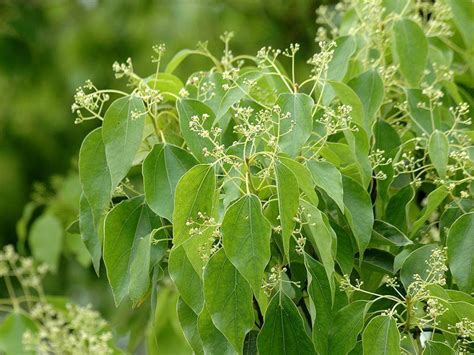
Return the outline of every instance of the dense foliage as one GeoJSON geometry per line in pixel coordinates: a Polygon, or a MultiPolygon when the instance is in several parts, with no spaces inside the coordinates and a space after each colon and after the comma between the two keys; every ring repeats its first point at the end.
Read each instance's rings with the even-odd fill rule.
{"type": "MultiPolygon", "coordinates": [[[[333,9],[319,8],[318,52],[309,59],[307,69],[295,68],[300,46],[292,43],[285,51],[264,46],[256,55],[234,55],[230,48],[232,33],[223,34],[224,52],[219,59],[204,44],[178,52],[165,66],[162,62],[165,46],[154,46],[155,73],[142,77],[135,72],[131,60],[113,65],[116,77],[126,79],[130,90],[100,89],[89,81],[77,90],[73,107],[77,123],[98,119],[102,124],[84,139],[79,156],[79,177],[82,190],[78,223],[69,228],[79,230],[96,272],[106,272],[116,305],[128,301],[139,310],[147,306],[146,330],[148,352],[159,353],[160,344],[154,337],[154,328],[161,322],[156,313],[158,299],[178,289],[177,312],[182,332],[196,354],[299,354],[460,354],[473,352],[474,322],[474,227],[472,123],[470,110],[473,75],[472,3],[465,1],[360,0],[342,2],[333,9]],[[191,55],[208,58],[210,65],[184,79],[174,74],[191,55]]],[[[25,347],[37,344],[49,351],[77,351],[57,342],[46,319],[58,319],[70,325],[79,309],[64,305],[61,317],[51,315],[50,302],[39,294],[39,310],[32,305],[29,317],[21,318],[25,347]],[[45,337],[35,335],[38,318],[45,337]]],[[[89,337],[95,341],[77,348],[82,352],[115,351],[106,324],[89,337]]],[[[15,254],[9,248],[1,256],[0,262],[16,264],[15,254]]],[[[15,267],[1,269],[0,275],[20,274],[15,267]]],[[[90,310],[84,325],[99,317],[90,310]]]]}

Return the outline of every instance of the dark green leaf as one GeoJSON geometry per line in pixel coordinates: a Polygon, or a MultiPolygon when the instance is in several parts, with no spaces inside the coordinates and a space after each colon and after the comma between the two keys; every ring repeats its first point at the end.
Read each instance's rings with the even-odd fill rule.
{"type": "Polygon", "coordinates": [[[373,318],[368,324],[363,333],[362,339],[363,349],[363,353],[367,355],[377,354],[378,355],[397,355],[401,354],[400,349],[400,334],[397,328],[396,322],[392,317],[381,315],[373,318]]]}
{"type": "Polygon", "coordinates": [[[422,78],[427,63],[428,45],[427,40],[422,29],[413,21],[405,18],[398,20],[394,23],[393,30],[394,56],[396,61],[399,65],[402,74],[411,86],[416,87],[422,78]]]}
{"type": "Polygon", "coordinates": [[[431,161],[433,164],[440,177],[444,179],[446,176],[446,172],[448,163],[449,153],[449,143],[447,138],[445,134],[439,130],[435,130],[431,135],[429,141],[429,154],[431,161]]]}
{"type": "Polygon", "coordinates": [[[292,115],[287,119],[280,120],[278,123],[278,132],[282,135],[279,141],[279,145],[282,151],[293,157],[297,156],[300,153],[301,149],[311,135],[313,125],[312,112],[312,108],[314,105],[313,99],[308,95],[300,93],[295,94],[291,93],[282,93],[275,104],[280,106],[282,115],[288,112],[292,115]]]}
{"type": "Polygon", "coordinates": [[[328,348],[331,354],[339,354],[344,355],[349,353],[353,349],[356,344],[358,335],[361,333],[364,325],[364,319],[367,311],[368,305],[366,301],[356,301],[340,309],[335,315],[330,329],[329,338],[329,344],[328,348]]]}
{"type": "Polygon", "coordinates": [[[190,238],[190,230],[194,226],[187,222],[203,222],[199,220],[198,213],[201,213],[210,217],[212,214],[214,199],[214,192],[216,188],[216,184],[214,170],[211,165],[196,165],[184,174],[177,184],[174,204],[176,207],[173,214],[173,242],[176,247],[190,238]]]}
{"type": "Polygon", "coordinates": [[[232,263],[253,288],[255,296],[258,297],[260,292],[265,268],[270,259],[270,247],[271,225],[263,214],[260,200],[254,195],[245,195],[231,206],[225,213],[221,228],[223,236],[223,243],[226,255],[232,263]]]}
{"type": "Polygon", "coordinates": [[[182,328],[187,341],[193,349],[196,354],[203,354],[203,347],[201,339],[199,334],[198,327],[198,317],[190,307],[185,303],[181,297],[178,298],[177,307],[178,318],[182,328]]]}
{"type": "Polygon", "coordinates": [[[198,116],[200,121],[203,122],[203,128],[207,130],[211,129],[215,120],[215,115],[211,108],[205,104],[203,102],[191,99],[179,99],[176,104],[179,116],[180,127],[182,135],[189,149],[198,160],[203,163],[211,161],[210,157],[205,157],[202,149],[207,149],[211,152],[214,147],[210,139],[200,136],[198,132],[195,132],[191,129],[190,124],[194,116],[198,116]]]}
{"type": "Polygon", "coordinates": [[[426,262],[429,258],[433,251],[437,246],[433,244],[429,244],[421,247],[412,252],[406,259],[403,264],[401,268],[400,275],[400,279],[406,290],[409,285],[413,282],[415,273],[424,279],[428,275],[426,262]]]}
{"type": "Polygon", "coordinates": [[[264,324],[258,337],[258,349],[260,354],[272,354],[276,355],[283,354],[315,354],[314,346],[306,333],[303,321],[293,301],[283,292],[279,290],[273,297],[266,311],[264,324]]]}
{"type": "Polygon", "coordinates": [[[371,200],[366,190],[355,181],[345,176],[343,176],[343,182],[345,214],[350,226],[356,241],[360,255],[362,256],[370,241],[374,219],[371,200]]]}
{"type": "Polygon", "coordinates": [[[249,284],[232,264],[221,249],[212,256],[207,265],[204,274],[204,292],[206,303],[206,307],[216,327],[227,339],[238,353],[242,352],[245,335],[252,329],[254,321],[254,313],[252,303],[252,291],[249,284]]]}
{"type": "Polygon", "coordinates": [[[155,145],[144,161],[143,167],[144,190],[147,203],[154,212],[172,222],[174,196],[176,187],[180,178],[197,163],[193,156],[184,150],[175,146],[168,144],[163,145],[155,145]]]}
{"type": "Polygon", "coordinates": [[[297,213],[299,205],[299,191],[297,179],[293,173],[284,165],[277,162],[276,167],[275,176],[278,196],[279,220],[282,230],[283,249],[286,257],[289,258],[290,238],[293,232],[295,224],[294,218],[297,213]]]}
{"type": "Polygon", "coordinates": [[[171,250],[168,263],[168,270],[171,278],[178,289],[183,300],[190,306],[194,313],[199,314],[203,308],[204,298],[202,280],[187,257],[184,247],[182,246],[175,247],[171,250]]]}
{"type": "Polygon", "coordinates": [[[461,290],[471,294],[474,288],[474,213],[469,213],[460,217],[454,222],[449,231],[447,241],[449,266],[454,279],[461,290]]]}
{"type": "Polygon", "coordinates": [[[339,170],[335,166],[328,162],[324,161],[308,161],[307,165],[312,175],[314,181],[316,185],[326,192],[330,198],[334,200],[341,211],[344,211],[343,191],[342,176],[339,170]]]}
{"type": "Polygon", "coordinates": [[[145,107],[141,99],[133,95],[117,99],[110,105],[105,114],[102,129],[102,136],[105,147],[106,157],[111,177],[112,186],[115,187],[127,174],[132,165],[141,143],[146,113],[145,112],[145,107]]]}
{"type": "Polygon", "coordinates": [[[103,257],[107,272],[107,276],[112,289],[115,302],[118,305],[129,293],[130,281],[130,268],[133,261],[137,254],[138,245],[141,239],[153,231],[152,230],[161,226],[161,221],[144,203],[143,196],[139,196],[132,199],[124,201],[114,207],[107,215],[105,220],[103,257]]]}

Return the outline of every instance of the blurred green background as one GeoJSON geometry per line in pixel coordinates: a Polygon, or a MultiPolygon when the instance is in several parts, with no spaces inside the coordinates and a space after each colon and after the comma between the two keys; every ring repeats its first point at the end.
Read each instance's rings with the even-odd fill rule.
{"type": "MultiPolygon", "coordinates": [[[[152,44],[167,43],[166,61],[179,49],[193,47],[199,41],[208,40],[210,49],[221,49],[220,34],[227,30],[234,31],[233,49],[235,53],[247,52],[254,53],[264,45],[285,47],[292,42],[299,42],[302,48],[300,58],[305,61],[314,51],[315,12],[316,6],[329,1],[296,0],[109,0],[0,0],[0,244],[15,241],[15,224],[34,190],[34,181],[49,184],[52,175],[64,175],[73,168],[82,139],[94,124],[74,126],[70,106],[75,88],[89,78],[99,87],[116,87],[123,84],[115,81],[110,65],[116,60],[123,61],[130,56],[138,73],[147,74],[153,70],[150,58],[152,44]]],[[[192,72],[196,63],[190,62],[186,65],[187,72],[192,72]]]]}

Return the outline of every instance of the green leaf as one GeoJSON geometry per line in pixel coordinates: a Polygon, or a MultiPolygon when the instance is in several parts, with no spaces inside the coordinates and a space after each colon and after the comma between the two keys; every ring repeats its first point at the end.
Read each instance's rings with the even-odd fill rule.
{"type": "Polygon", "coordinates": [[[130,273],[129,296],[135,306],[143,300],[149,289],[150,285],[150,268],[151,246],[152,241],[151,238],[152,233],[140,238],[137,242],[135,254],[130,264],[130,273]]]}
{"type": "Polygon", "coordinates": [[[254,319],[254,312],[252,304],[252,291],[249,284],[232,264],[221,249],[212,256],[207,265],[204,274],[204,293],[206,302],[206,306],[216,327],[227,339],[232,345],[237,352],[241,353],[245,336],[253,327],[254,319]]]}
{"type": "Polygon", "coordinates": [[[352,88],[345,84],[341,82],[333,81],[328,81],[328,82],[336,93],[336,94],[343,104],[351,106],[352,110],[351,115],[353,122],[365,130],[366,134],[370,135],[370,128],[369,123],[366,119],[364,112],[364,108],[360,98],[352,88]]]}
{"type": "Polygon", "coordinates": [[[307,223],[304,228],[323,265],[329,282],[331,294],[331,298],[333,298],[335,290],[334,279],[335,255],[337,250],[336,243],[337,242],[336,235],[329,224],[327,217],[318,208],[302,200],[301,205],[304,209],[303,215],[304,219],[307,223]]]}
{"type": "Polygon", "coordinates": [[[198,329],[203,343],[204,353],[210,355],[214,354],[233,355],[237,353],[232,346],[225,337],[215,326],[208,311],[205,305],[204,308],[200,314],[198,318],[198,329]]]}
{"type": "Polygon", "coordinates": [[[449,231],[447,241],[449,266],[454,279],[459,288],[463,291],[470,293],[474,290],[474,263],[473,259],[474,251],[474,212],[471,212],[460,217],[454,222],[449,231]]]}
{"type": "Polygon", "coordinates": [[[196,54],[196,50],[187,49],[183,49],[176,53],[173,57],[168,63],[165,69],[165,73],[172,74],[184,59],[186,59],[189,55],[196,54]]]}
{"type": "Polygon", "coordinates": [[[323,355],[332,353],[328,347],[328,337],[331,324],[335,314],[341,305],[341,301],[337,302],[340,299],[336,298],[334,306],[330,289],[331,287],[324,268],[322,264],[305,254],[305,264],[308,274],[308,285],[307,290],[314,308],[314,317],[312,335],[312,339],[317,353],[323,355]]]}
{"type": "Polygon", "coordinates": [[[431,135],[429,141],[429,145],[428,150],[431,161],[433,164],[440,177],[444,179],[446,176],[446,172],[448,163],[449,153],[449,143],[447,138],[445,134],[439,130],[435,130],[431,135]]]}
{"type": "Polygon", "coordinates": [[[291,299],[283,292],[280,291],[273,296],[273,297],[266,311],[264,324],[258,337],[258,349],[260,354],[272,354],[276,355],[283,354],[315,354],[314,347],[306,332],[304,324],[297,308],[291,299]]]}
{"type": "Polygon", "coordinates": [[[394,23],[393,30],[394,57],[396,62],[399,64],[400,71],[410,85],[416,87],[421,79],[427,63],[428,47],[428,43],[423,31],[416,23],[406,18],[398,20],[394,23]]]}
{"type": "Polygon", "coordinates": [[[129,294],[129,290],[131,279],[130,267],[134,259],[137,255],[138,245],[141,239],[151,233],[153,229],[157,228],[161,226],[161,222],[158,216],[153,213],[144,202],[143,196],[139,196],[129,200],[125,200],[114,207],[107,215],[105,221],[103,253],[103,257],[109,282],[111,286],[116,306],[129,294]]]}
{"type": "Polygon", "coordinates": [[[184,247],[182,246],[175,247],[171,250],[168,263],[168,269],[170,276],[180,293],[180,295],[186,303],[197,315],[201,312],[204,302],[204,297],[202,280],[187,257],[184,247]]]}
{"type": "Polygon", "coordinates": [[[177,312],[179,321],[185,337],[188,342],[193,349],[196,354],[203,354],[203,347],[201,339],[199,334],[198,327],[198,317],[190,307],[185,303],[180,296],[177,303],[177,312]]]}
{"type": "Polygon", "coordinates": [[[99,127],[87,135],[82,143],[79,155],[79,177],[83,193],[89,204],[92,209],[94,221],[94,225],[97,226],[110,202],[112,189],[110,172],[107,163],[104,143],[102,140],[102,128],[99,127]]]}
{"type": "Polygon", "coordinates": [[[255,295],[257,298],[260,292],[265,268],[270,259],[270,248],[271,226],[269,222],[263,214],[260,199],[254,195],[245,195],[227,209],[221,227],[223,238],[223,245],[227,256],[232,263],[242,275],[249,283],[253,289],[255,295]]]}
{"type": "Polygon", "coordinates": [[[336,47],[333,54],[332,58],[328,65],[327,78],[329,80],[342,81],[347,71],[348,66],[349,62],[357,47],[356,42],[352,36],[343,36],[336,39],[336,47]]]}
{"type": "Polygon", "coordinates": [[[145,81],[149,87],[160,92],[166,100],[175,101],[180,91],[184,86],[181,80],[176,76],[169,73],[159,73],[156,75],[154,74],[147,78],[145,81]]]}
{"type": "Polygon", "coordinates": [[[36,352],[24,350],[23,340],[23,334],[27,331],[35,332],[37,328],[36,324],[31,319],[20,313],[12,312],[4,317],[0,325],[0,352],[1,352],[7,355],[26,354],[33,354],[36,352]]]}
{"type": "Polygon", "coordinates": [[[282,135],[279,141],[279,145],[282,151],[293,157],[297,156],[300,153],[301,149],[311,135],[313,126],[312,109],[314,102],[310,96],[302,93],[283,93],[278,98],[276,103],[281,109],[282,114],[290,113],[292,115],[287,119],[280,120],[278,124],[279,125],[278,132],[282,135]]]}
{"type": "Polygon", "coordinates": [[[179,181],[176,187],[174,206],[176,206],[173,213],[173,242],[176,247],[190,238],[190,229],[194,227],[187,222],[199,222],[198,212],[208,216],[212,215],[214,200],[214,194],[216,187],[216,180],[213,167],[210,165],[196,165],[185,173],[179,181]]]}
{"type": "Polygon", "coordinates": [[[335,166],[328,162],[324,161],[308,161],[307,165],[312,175],[314,181],[317,186],[326,192],[331,199],[334,200],[341,211],[344,211],[343,192],[342,176],[339,170],[335,166]]]}
{"type": "Polygon", "coordinates": [[[201,123],[204,117],[205,118],[203,124],[204,129],[209,130],[211,129],[215,120],[215,115],[211,108],[205,104],[203,102],[191,99],[179,99],[176,104],[179,117],[180,127],[182,135],[189,149],[198,160],[203,163],[210,162],[211,158],[204,156],[203,149],[207,149],[211,152],[214,147],[212,143],[208,138],[202,137],[198,133],[191,130],[190,125],[193,116],[198,116],[201,123]]]}
{"type": "Polygon", "coordinates": [[[264,73],[260,71],[251,70],[244,73],[236,80],[236,85],[231,87],[224,95],[221,100],[218,108],[218,112],[216,115],[216,120],[219,121],[229,110],[233,105],[237,103],[246,96],[248,92],[251,88],[250,83],[255,82],[259,80],[264,73]]]}
{"type": "Polygon", "coordinates": [[[380,220],[375,220],[374,223],[372,235],[373,236],[372,240],[384,245],[398,247],[406,246],[414,243],[406,237],[404,233],[394,226],[384,221],[380,220]]]}
{"type": "Polygon", "coordinates": [[[428,97],[423,94],[422,90],[416,89],[406,89],[406,94],[409,112],[413,123],[412,127],[415,132],[419,135],[425,134],[428,135],[436,129],[440,129],[441,127],[439,116],[436,109],[429,110],[424,107],[429,107],[429,101],[428,97]]]}
{"type": "Polygon", "coordinates": [[[33,257],[36,261],[46,263],[53,272],[57,271],[58,264],[62,249],[64,229],[59,219],[51,214],[44,214],[36,219],[32,224],[29,236],[29,243],[33,257]]]}
{"type": "Polygon", "coordinates": [[[102,136],[105,147],[106,157],[111,177],[112,187],[117,186],[120,181],[126,176],[133,163],[135,156],[139,149],[142,138],[146,113],[146,110],[142,100],[138,97],[133,95],[117,99],[110,105],[105,114],[102,129],[102,136]]]}
{"type": "Polygon", "coordinates": [[[449,193],[449,192],[445,185],[441,185],[430,193],[427,197],[426,205],[422,211],[420,216],[413,224],[410,237],[413,237],[416,233],[421,227],[429,218],[432,214],[439,206],[444,200],[449,193]]]}
{"type": "Polygon", "coordinates": [[[281,156],[280,155],[279,161],[292,171],[298,181],[298,185],[307,198],[310,202],[316,205],[318,204],[318,198],[315,189],[314,183],[311,172],[309,171],[307,167],[300,163],[295,160],[281,156]]]}
{"type": "Polygon", "coordinates": [[[91,257],[94,269],[97,275],[99,275],[100,266],[100,262],[102,255],[102,246],[103,226],[104,216],[99,220],[97,224],[95,222],[92,209],[87,199],[84,194],[81,194],[80,201],[79,224],[80,226],[81,238],[91,257]]]}
{"type": "Polygon", "coordinates": [[[453,14],[453,18],[455,23],[463,38],[467,49],[472,49],[474,45],[474,33],[473,29],[472,16],[474,12],[474,5],[472,1],[460,0],[446,0],[446,2],[451,8],[453,14]]]}
{"type": "Polygon", "coordinates": [[[369,355],[375,354],[380,355],[396,355],[401,354],[400,349],[400,334],[397,328],[396,322],[393,318],[383,315],[375,317],[369,322],[362,335],[363,353],[369,355]]]}
{"type": "Polygon", "coordinates": [[[349,353],[353,349],[356,344],[358,336],[362,330],[364,325],[364,319],[367,311],[368,305],[366,301],[356,301],[340,309],[335,315],[329,333],[329,343],[328,348],[331,354],[339,354],[344,355],[349,353]]]}
{"type": "Polygon", "coordinates": [[[438,341],[428,340],[426,343],[425,347],[422,354],[425,355],[455,355],[455,351],[449,346],[446,344],[438,341]]]}
{"type": "Polygon", "coordinates": [[[176,187],[180,178],[197,163],[193,156],[186,151],[173,145],[167,144],[164,145],[156,144],[143,162],[143,168],[144,190],[147,203],[154,212],[172,222],[174,196],[176,187]]]}
{"type": "Polygon", "coordinates": [[[346,208],[345,211],[345,215],[348,221],[356,241],[361,258],[370,241],[374,219],[371,200],[366,190],[355,181],[343,175],[344,204],[346,208]]]}
{"type": "Polygon", "coordinates": [[[409,184],[404,187],[393,196],[390,199],[385,212],[387,222],[395,226],[402,231],[407,231],[408,221],[407,217],[408,215],[409,203],[414,199],[415,193],[413,187],[409,184]]]}
{"type": "Polygon", "coordinates": [[[380,76],[376,70],[370,70],[349,81],[349,86],[353,89],[360,99],[364,110],[365,119],[363,120],[368,128],[368,134],[370,135],[372,125],[376,114],[382,105],[384,97],[384,85],[380,76]]]}
{"type": "Polygon", "coordinates": [[[294,174],[283,164],[277,162],[276,167],[275,175],[277,190],[279,214],[279,220],[282,230],[281,234],[283,242],[283,248],[285,256],[289,259],[290,239],[294,229],[295,223],[294,218],[297,213],[299,205],[299,193],[298,182],[294,174]]]}
{"type": "Polygon", "coordinates": [[[406,290],[410,284],[414,281],[414,275],[417,274],[422,278],[426,278],[428,274],[427,269],[426,260],[428,260],[436,246],[435,244],[429,244],[421,247],[412,252],[405,260],[401,268],[400,273],[400,279],[406,290]]]}

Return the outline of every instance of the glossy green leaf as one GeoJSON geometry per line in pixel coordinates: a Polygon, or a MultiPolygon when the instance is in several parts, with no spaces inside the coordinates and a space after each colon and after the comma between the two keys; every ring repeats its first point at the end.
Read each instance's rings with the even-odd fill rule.
{"type": "Polygon", "coordinates": [[[280,291],[273,296],[273,297],[266,311],[264,324],[258,337],[258,349],[260,354],[315,354],[315,349],[310,339],[306,333],[303,321],[297,308],[291,299],[283,292],[280,291]]]}
{"type": "Polygon", "coordinates": [[[179,321],[185,337],[189,344],[193,349],[196,354],[203,354],[202,340],[201,340],[198,329],[198,317],[190,307],[179,297],[177,304],[177,312],[179,321]]]}
{"type": "Polygon", "coordinates": [[[368,131],[370,135],[372,125],[374,121],[375,117],[383,102],[384,96],[384,85],[380,76],[376,70],[370,70],[351,80],[348,85],[350,86],[359,97],[363,107],[365,119],[364,120],[366,125],[369,129],[368,131]]]}
{"type": "Polygon", "coordinates": [[[393,26],[393,32],[394,56],[396,61],[399,65],[400,71],[410,85],[416,87],[422,78],[427,63],[428,47],[427,40],[422,29],[414,21],[407,19],[400,19],[395,22],[393,26]]]}
{"type": "Polygon", "coordinates": [[[112,186],[110,173],[106,158],[105,147],[102,138],[102,128],[97,128],[85,137],[80,149],[79,158],[79,177],[83,193],[92,211],[94,220],[94,226],[97,226],[110,202],[112,186]]]}
{"type": "Polygon", "coordinates": [[[173,242],[176,247],[191,237],[190,230],[194,226],[188,222],[199,222],[198,214],[201,213],[208,216],[212,215],[214,200],[214,192],[216,188],[216,180],[213,167],[210,165],[197,165],[192,168],[183,175],[177,184],[174,203],[175,208],[173,214],[173,242]]]}
{"type": "Polygon", "coordinates": [[[400,273],[400,279],[406,290],[411,283],[412,283],[414,279],[414,275],[417,274],[421,277],[426,278],[428,274],[427,269],[426,260],[428,260],[433,251],[437,246],[433,244],[429,244],[421,247],[412,252],[405,260],[401,268],[400,273]]]}
{"type": "Polygon", "coordinates": [[[225,254],[224,250],[221,249],[212,256],[204,272],[204,292],[206,303],[206,307],[216,327],[227,339],[238,353],[242,352],[243,344],[246,334],[252,329],[254,321],[254,313],[252,303],[252,291],[250,286],[246,280],[232,264],[225,254]]]}
{"type": "Polygon", "coordinates": [[[314,308],[314,316],[312,334],[312,339],[317,353],[323,355],[332,353],[328,346],[329,338],[328,340],[329,333],[334,316],[339,308],[347,304],[347,298],[344,304],[344,297],[336,297],[333,303],[331,292],[331,287],[324,268],[322,264],[312,258],[308,255],[305,255],[305,264],[308,275],[308,286],[307,290],[314,308]]]}
{"type": "Polygon", "coordinates": [[[184,247],[182,246],[175,247],[171,250],[168,263],[168,269],[170,276],[180,293],[180,295],[189,307],[197,314],[201,313],[204,301],[204,297],[202,280],[187,257],[184,247]]]}
{"type": "Polygon", "coordinates": [[[263,214],[260,199],[254,195],[245,195],[227,209],[221,227],[223,238],[223,243],[226,255],[239,272],[249,283],[253,289],[255,295],[257,298],[260,292],[265,268],[270,259],[270,246],[271,226],[269,222],[263,214]]]}
{"type": "Polygon", "coordinates": [[[143,300],[149,289],[150,285],[150,270],[151,248],[152,239],[151,241],[152,232],[136,241],[136,249],[135,254],[130,263],[130,274],[129,295],[134,305],[138,304],[143,300]]]}
{"type": "Polygon", "coordinates": [[[52,272],[56,272],[63,247],[63,242],[64,228],[61,223],[61,222],[55,215],[49,214],[44,214],[35,220],[31,227],[30,233],[28,238],[31,251],[35,260],[46,263],[52,272]]]}
{"type": "Polygon", "coordinates": [[[285,165],[288,169],[292,171],[298,181],[298,185],[303,193],[305,194],[307,199],[313,204],[317,205],[318,199],[315,189],[314,183],[311,172],[309,171],[307,167],[295,160],[288,158],[280,156],[279,159],[280,163],[285,165]]]}
{"type": "Polygon", "coordinates": [[[406,237],[406,235],[394,226],[384,221],[380,220],[375,220],[374,223],[372,237],[373,235],[373,241],[385,245],[399,247],[405,246],[413,244],[411,240],[406,237]]]}
{"type": "Polygon", "coordinates": [[[208,311],[206,305],[203,310],[200,314],[198,318],[198,328],[200,336],[202,340],[204,352],[207,355],[219,354],[228,355],[233,355],[237,353],[229,342],[226,338],[215,326],[208,311]]]}
{"type": "Polygon", "coordinates": [[[374,219],[371,200],[366,190],[355,181],[343,175],[344,204],[345,206],[345,214],[355,238],[359,252],[362,256],[370,241],[374,219]]]}
{"type": "Polygon", "coordinates": [[[143,168],[144,190],[147,203],[154,212],[168,220],[172,221],[175,190],[179,180],[183,175],[197,163],[194,157],[186,151],[173,145],[167,144],[164,145],[156,144],[143,162],[143,168]]]}
{"type": "Polygon", "coordinates": [[[92,209],[86,197],[82,194],[81,194],[79,210],[79,221],[81,236],[81,238],[91,257],[94,269],[97,275],[99,275],[100,267],[100,262],[102,255],[102,246],[103,226],[104,216],[99,220],[97,224],[95,222],[92,209]]]}
{"type": "Polygon", "coordinates": [[[115,187],[127,175],[141,144],[146,112],[142,99],[133,95],[131,96],[123,97],[116,100],[110,105],[105,114],[102,129],[102,138],[104,143],[107,162],[111,177],[112,187],[115,187]]]}
{"type": "Polygon", "coordinates": [[[108,279],[112,289],[115,302],[118,305],[129,293],[130,281],[130,268],[133,261],[137,254],[138,245],[140,240],[152,232],[152,230],[161,226],[161,220],[145,205],[142,195],[129,200],[125,200],[114,207],[107,215],[105,221],[103,253],[103,257],[108,279]]]}
{"type": "Polygon", "coordinates": [[[194,132],[189,125],[193,117],[197,116],[202,124],[204,129],[209,130],[212,128],[215,119],[215,115],[211,108],[205,104],[203,102],[191,99],[179,99],[176,104],[178,112],[181,133],[189,149],[198,160],[203,163],[210,161],[210,158],[204,156],[203,149],[207,149],[211,152],[214,147],[211,141],[207,138],[200,136],[198,132],[194,132]]]}
{"type": "Polygon", "coordinates": [[[370,128],[369,123],[366,119],[364,112],[364,108],[360,98],[354,90],[349,86],[341,82],[333,81],[328,82],[336,93],[336,94],[343,104],[351,106],[351,117],[354,123],[363,128],[367,134],[370,134],[370,128]]]}
{"type": "Polygon", "coordinates": [[[303,214],[304,221],[308,223],[304,227],[310,241],[314,247],[324,267],[330,287],[332,298],[334,297],[335,288],[334,281],[336,248],[336,235],[329,224],[327,217],[318,208],[305,201],[301,201],[301,207],[304,208],[303,214]]]}
{"type": "Polygon", "coordinates": [[[364,324],[364,319],[367,311],[368,305],[366,301],[356,301],[340,309],[335,315],[329,333],[329,343],[328,348],[331,354],[339,354],[344,355],[349,353],[353,349],[356,344],[358,335],[362,332],[364,324]]]}
{"type": "Polygon", "coordinates": [[[441,185],[430,193],[427,197],[426,205],[421,212],[421,216],[414,222],[411,231],[411,236],[412,238],[421,227],[429,218],[432,214],[439,206],[444,200],[449,193],[448,189],[445,185],[441,185]]]}
{"type": "Polygon", "coordinates": [[[369,322],[362,335],[363,353],[367,355],[377,354],[384,355],[397,355],[401,354],[400,349],[400,336],[395,319],[385,315],[381,315],[375,317],[369,322]]]}
{"type": "Polygon", "coordinates": [[[312,109],[314,105],[313,99],[308,95],[301,93],[294,94],[286,93],[282,93],[278,98],[276,103],[281,109],[282,114],[290,113],[292,115],[287,119],[279,120],[278,132],[282,135],[279,141],[279,145],[282,151],[293,157],[297,156],[300,153],[301,149],[311,135],[312,127],[313,129],[312,109]]]}
{"type": "Polygon", "coordinates": [[[446,172],[448,163],[449,153],[449,143],[447,138],[445,134],[439,130],[435,130],[431,135],[429,141],[429,150],[428,148],[430,159],[434,166],[440,177],[444,179],[446,176],[446,172]]]}
{"type": "Polygon", "coordinates": [[[342,176],[339,170],[335,166],[328,162],[324,161],[308,161],[307,165],[312,175],[314,181],[316,185],[327,193],[330,198],[334,200],[341,211],[344,211],[343,191],[342,176]]]}
{"type": "Polygon", "coordinates": [[[295,176],[290,169],[288,169],[284,164],[278,163],[276,165],[275,177],[278,197],[279,220],[282,230],[281,234],[283,242],[283,248],[285,256],[289,259],[290,239],[293,232],[295,224],[294,218],[297,213],[299,205],[299,193],[298,182],[295,176]]]}
{"type": "Polygon", "coordinates": [[[463,215],[454,222],[449,231],[447,241],[449,266],[454,279],[459,288],[463,291],[470,293],[474,290],[474,213],[472,212],[463,215]]]}
{"type": "Polygon", "coordinates": [[[331,60],[328,65],[327,78],[329,80],[342,81],[347,71],[349,62],[352,56],[356,50],[356,42],[353,36],[343,36],[336,39],[336,47],[333,55],[331,60]]]}

